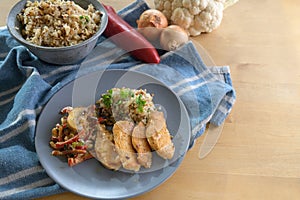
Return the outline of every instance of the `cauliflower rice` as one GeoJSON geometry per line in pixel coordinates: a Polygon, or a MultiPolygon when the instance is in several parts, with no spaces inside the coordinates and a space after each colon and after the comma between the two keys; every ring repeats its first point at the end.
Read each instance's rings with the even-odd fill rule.
{"type": "Polygon", "coordinates": [[[23,37],[28,41],[39,46],[56,47],[69,46],[78,44],[90,38],[97,32],[100,27],[102,13],[94,8],[94,7],[91,3],[86,10],[81,7],[73,1],[65,0],[42,0],[40,1],[27,1],[25,8],[17,16],[18,20],[22,23],[23,27],[22,32],[23,37]]]}
{"type": "Polygon", "coordinates": [[[102,95],[100,99],[96,102],[96,106],[98,111],[98,116],[105,117],[108,124],[112,124],[117,121],[122,120],[127,120],[135,122],[135,123],[142,122],[146,124],[149,117],[150,112],[156,109],[153,100],[153,96],[145,90],[143,89],[118,88],[117,88],[112,88],[102,95]]]}

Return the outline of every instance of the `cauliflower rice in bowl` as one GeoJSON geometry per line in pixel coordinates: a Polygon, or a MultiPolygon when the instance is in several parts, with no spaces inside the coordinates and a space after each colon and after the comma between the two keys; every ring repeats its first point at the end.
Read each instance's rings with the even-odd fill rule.
{"type": "Polygon", "coordinates": [[[64,65],[77,64],[83,61],[91,52],[97,44],[98,39],[107,27],[108,19],[107,12],[101,3],[97,0],[74,0],[70,1],[66,0],[29,0],[20,0],[11,9],[7,18],[7,27],[12,37],[41,60],[51,64],[60,65],[64,65]],[[62,4],[57,5],[58,1],[62,4]]]}
{"type": "Polygon", "coordinates": [[[87,9],[84,9],[73,1],[65,0],[43,0],[39,1],[27,1],[24,9],[17,16],[18,19],[24,27],[22,30],[22,34],[25,39],[30,42],[37,45],[51,47],[58,47],[75,45],[89,38],[97,32],[100,26],[102,13],[98,10],[96,10],[92,4],[89,4],[87,9]]]}

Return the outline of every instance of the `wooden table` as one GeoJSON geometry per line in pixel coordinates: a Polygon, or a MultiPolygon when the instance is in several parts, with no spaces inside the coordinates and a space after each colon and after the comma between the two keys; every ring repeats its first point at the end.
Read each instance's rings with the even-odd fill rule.
{"type": "MultiPolygon", "coordinates": [[[[230,65],[233,83],[237,93],[237,101],[230,115],[227,119],[221,136],[212,152],[203,159],[198,159],[198,151],[204,136],[198,139],[195,146],[189,152],[177,172],[168,180],[156,189],[134,199],[144,200],[149,199],[170,199],[174,200],[189,199],[231,199],[300,199],[300,71],[300,2],[296,0],[250,0],[252,1],[242,0],[237,4],[225,10],[223,22],[219,28],[211,33],[193,38],[194,42],[201,44],[209,53],[217,65],[230,65]]],[[[5,25],[5,19],[10,7],[18,0],[1,0],[0,25],[5,25]]],[[[86,199],[70,193],[66,193],[43,198],[43,200],[62,199],[86,199]]],[[[112,5],[118,10],[132,1],[105,0],[105,3],[112,5]]]]}

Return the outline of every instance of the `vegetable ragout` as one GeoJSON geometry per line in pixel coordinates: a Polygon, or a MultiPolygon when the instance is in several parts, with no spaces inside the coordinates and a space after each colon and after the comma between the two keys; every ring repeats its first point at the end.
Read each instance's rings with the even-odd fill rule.
{"type": "Polygon", "coordinates": [[[68,115],[73,109],[72,107],[65,107],[59,112],[62,116],[61,118],[61,122],[56,124],[56,125],[52,130],[52,134],[50,142],[50,146],[52,147],[53,151],[52,150],[52,155],[57,156],[64,156],[67,158],[69,166],[73,166],[84,161],[93,157],[87,149],[88,147],[86,142],[82,139],[83,133],[84,132],[79,132],[71,126],[70,125],[67,121],[68,115]]]}

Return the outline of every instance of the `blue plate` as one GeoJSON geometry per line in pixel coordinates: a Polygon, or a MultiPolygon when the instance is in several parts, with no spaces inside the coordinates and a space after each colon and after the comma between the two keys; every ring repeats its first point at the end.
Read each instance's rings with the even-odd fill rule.
{"type": "Polygon", "coordinates": [[[70,83],[57,92],[50,100],[44,108],[40,116],[37,124],[35,142],[36,150],[42,165],[50,177],[62,187],[72,192],[89,198],[110,199],[118,199],[134,197],[149,191],[155,188],[172,176],[179,166],[187,152],[190,141],[191,129],[188,114],[181,100],[164,84],[155,78],[145,74],[137,72],[124,70],[105,70],[91,73],[81,77],[70,83]],[[57,157],[50,155],[52,150],[49,145],[51,134],[51,130],[60,120],[59,110],[66,106],[87,106],[92,104],[99,99],[101,94],[112,87],[123,87],[147,89],[147,92],[154,94],[153,102],[161,107],[165,114],[168,128],[173,137],[173,142],[175,146],[175,153],[173,159],[169,160],[165,160],[157,156],[154,151],[153,156],[152,167],[149,169],[142,169],[137,173],[130,172],[125,170],[116,171],[112,171],[105,168],[95,159],[91,159],[84,162],[73,167],[68,166],[66,159],[61,157],[57,157]]]}

